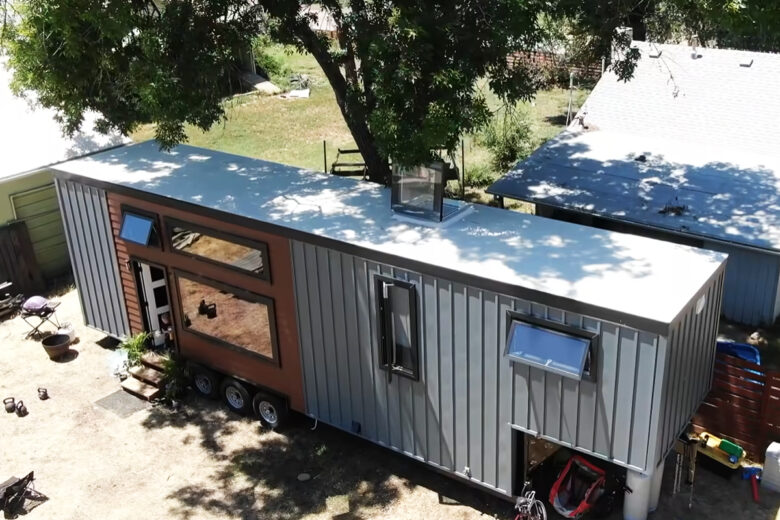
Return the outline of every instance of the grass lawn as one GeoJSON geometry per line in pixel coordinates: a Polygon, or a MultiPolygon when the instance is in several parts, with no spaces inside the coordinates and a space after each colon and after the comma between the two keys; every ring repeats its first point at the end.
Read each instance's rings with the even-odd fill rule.
{"type": "MultiPolygon", "coordinates": [[[[292,53],[284,56],[286,66],[292,71],[309,75],[312,80],[311,98],[305,99],[284,99],[277,96],[264,97],[252,95],[240,96],[226,101],[226,120],[205,132],[193,127],[188,129],[189,144],[212,149],[265,159],[320,171],[324,169],[323,152],[323,140],[327,143],[327,167],[335,160],[337,147],[354,147],[354,143],[338,108],[333,92],[313,58],[306,54],[292,53]]],[[[533,102],[523,104],[531,119],[538,145],[561,131],[565,123],[569,94],[564,88],[540,91],[533,102]]],[[[465,166],[467,171],[476,167],[486,167],[490,157],[489,152],[472,136],[465,139],[465,166]]],[[[134,141],[142,141],[153,137],[153,127],[148,124],[131,135],[134,141]]],[[[574,92],[574,112],[587,97],[588,91],[579,89],[574,92]]],[[[482,200],[481,190],[472,190],[474,196],[469,198],[482,200]]],[[[497,104],[496,99],[490,99],[491,104],[497,104]]],[[[495,175],[504,172],[491,172],[495,175]]]]}

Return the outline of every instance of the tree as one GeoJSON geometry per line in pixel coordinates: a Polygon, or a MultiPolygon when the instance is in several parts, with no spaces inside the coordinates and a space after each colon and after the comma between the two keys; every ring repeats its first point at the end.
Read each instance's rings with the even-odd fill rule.
{"type": "MultiPolygon", "coordinates": [[[[307,5],[295,0],[102,0],[10,0],[17,24],[3,32],[3,45],[9,55],[16,92],[35,91],[38,103],[56,110],[66,132],[74,132],[82,124],[84,111],[93,110],[103,114],[98,130],[130,132],[139,124],[156,123],[156,139],[166,148],[186,140],[185,124],[207,129],[224,117],[221,100],[230,90],[228,81],[237,59],[256,35],[268,32],[273,38],[312,54],[327,77],[347,125],[367,165],[371,180],[385,183],[389,176],[388,157],[402,165],[425,163],[434,148],[455,148],[461,135],[486,125],[490,114],[484,95],[473,87],[477,79],[487,76],[491,89],[508,103],[531,97],[538,86],[535,71],[528,64],[508,65],[506,57],[513,52],[531,48],[545,38],[545,25],[537,22],[543,15],[578,20],[578,28],[588,34],[595,46],[608,49],[616,28],[625,20],[622,3],[611,0],[440,0],[432,3],[415,0],[325,0],[320,4],[332,14],[340,32],[337,46],[312,30],[307,5]]],[[[623,76],[630,76],[635,55],[628,53],[613,65],[623,76]]]]}

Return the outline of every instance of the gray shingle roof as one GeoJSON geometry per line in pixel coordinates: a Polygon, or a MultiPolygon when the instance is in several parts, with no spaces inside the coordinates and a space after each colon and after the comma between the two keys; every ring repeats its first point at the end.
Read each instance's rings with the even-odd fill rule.
{"type": "Polygon", "coordinates": [[[611,71],[605,74],[587,100],[581,112],[587,125],[603,130],[657,136],[717,146],[736,147],[761,153],[777,153],[780,148],[780,134],[774,130],[780,118],[780,54],[775,54],[719,49],[698,48],[694,60],[692,47],[682,45],[668,45],[633,42],[642,54],[634,76],[629,82],[621,82],[611,71]],[[752,61],[748,68],[740,64],[752,61]],[[661,56],[651,58],[658,50],[661,56]]]}

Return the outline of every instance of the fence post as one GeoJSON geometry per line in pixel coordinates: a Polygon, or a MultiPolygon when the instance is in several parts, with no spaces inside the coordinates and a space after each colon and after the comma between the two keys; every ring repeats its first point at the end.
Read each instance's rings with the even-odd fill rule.
{"type": "Polygon", "coordinates": [[[327,162],[326,140],[323,140],[323,159],[324,173],[326,174],[328,173],[327,162]]]}

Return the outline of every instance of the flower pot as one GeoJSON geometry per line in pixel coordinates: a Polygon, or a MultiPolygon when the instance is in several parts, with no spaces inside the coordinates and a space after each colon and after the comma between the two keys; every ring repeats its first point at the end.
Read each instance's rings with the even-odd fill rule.
{"type": "Polygon", "coordinates": [[[68,351],[71,340],[69,336],[64,334],[55,334],[44,338],[41,342],[50,359],[54,360],[57,359],[63,355],[68,351]]]}

